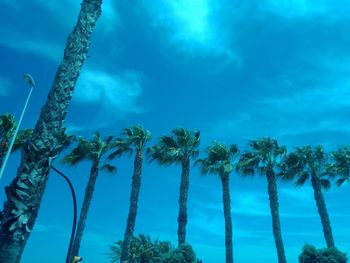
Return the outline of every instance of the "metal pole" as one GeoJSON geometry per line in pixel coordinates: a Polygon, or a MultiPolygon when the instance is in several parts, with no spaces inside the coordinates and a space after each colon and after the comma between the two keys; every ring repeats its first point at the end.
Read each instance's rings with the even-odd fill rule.
{"type": "Polygon", "coordinates": [[[25,112],[30,98],[33,90],[34,89],[34,85],[31,85],[31,87],[26,101],[23,109],[18,123],[14,134],[11,141],[10,145],[8,149],[3,163],[1,167],[0,174],[0,181],[2,177],[9,157],[11,153],[13,145],[15,141],[21,123],[25,112]]]}
{"type": "MultiPolygon", "coordinates": [[[[66,263],[70,263],[70,256],[75,235],[77,219],[77,205],[75,192],[72,184],[68,177],[66,176],[61,172],[53,166],[51,164],[51,168],[65,179],[69,186],[72,194],[73,204],[73,212],[74,210],[73,223],[72,229],[69,246],[66,258],[66,263]]],[[[83,260],[81,259],[83,258],[79,258],[79,261],[83,260]]],[[[74,254],[73,257],[75,256],[74,254]]]]}

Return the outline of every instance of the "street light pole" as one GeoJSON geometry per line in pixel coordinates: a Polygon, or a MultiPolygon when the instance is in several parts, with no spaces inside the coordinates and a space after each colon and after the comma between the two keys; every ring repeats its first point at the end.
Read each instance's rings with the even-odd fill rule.
{"type": "Polygon", "coordinates": [[[21,123],[25,112],[29,101],[33,90],[35,86],[35,84],[34,80],[31,75],[28,74],[24,74],[24,79],[30,86],[30,90],[28,95],[18,123],[14,134],[11,141],[10,145],[8,149],[2,165],[0,171],[0,181],[2,177],[9,157],[11,153],[13,145],[15,141],[21,123]]]}

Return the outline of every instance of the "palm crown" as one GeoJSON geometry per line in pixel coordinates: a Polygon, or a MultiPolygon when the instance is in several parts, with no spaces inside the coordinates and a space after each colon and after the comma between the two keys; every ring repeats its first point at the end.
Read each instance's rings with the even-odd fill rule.
{"type": "Polygon", "coordinates": [[[342,185],[345,181],[349,181],[350,173],[350,148],[348,147],[341,147],[336,151],[332,152],[332,163],[327,166],[327,174],[334,178],[334,177],[338,176],[337,180],[336,181],[337,186],[338,186],[342,185]]]}
{"type": "Polygon", "coordinates": [[[245,175],[253,175],[257,172],[262,175],[265,174],[268,170],[277,172],[276,169],[279,172],[282,166],[282,161],[286,153],[286,146],[279,146],[277,140],[268,137],[260,139],[251,141],[250,144],[251,150],[246,152],[242,154],[238,163],[236,169],[240,171],[245,175]]]}
{"type": "Polygon", "coordinates": [[[10,138],[12,135],[17,125],[17,124],[13,116],[14,115],[8,114],[10,113],[6,113],[0,116],[0,136],[3,138],[10,138]]]}
{"type": "Polygon", "coordinates": [[[311,176],[316,175],[320,178],[320,181],[323,188],[327,189],[330,187],[330,183],[328,179],[322,178],[327,174],[326,169],[327,156],[322,146],[317,146],[313,148],[308,145],[301,147],[297,147],[295,151],[287,155],[284,161],[284,171],[283,178],[286,180],[291,180],[296,178],[295,184],[298,186],[304,185],[311,176]]]}
{"type": "Polygon", "coordinates": [[[109,159],[112,159],[116,157],[120,157],[121,155],[125,153],[129,153],[131,155],[135,150],[138,152],[143,150],[147,142],[151,140],[151,135],[150,131],[145,129],[142,125],[136,125],[129,128],[127,128],[123,129],[122,134],[123,138],[117,138],[113,143],[113,148],[115,148],[115,150],[109,155],[109,159]]]}
{"type": "Polygon", "coordinates": [[[200,135],[199,131],[190,131],[184,128],[175,128],[170,136],[162,136],[159,141],[158,144],[148,149],[147,153],[150,157],[151,161],[157,160],[160,164],[169,165],[173,163],[180,163],[184,157],[196,158],[199,154],[198,147],[200,143],[200,135]]]}
{"type": "MultiPolygon", "coordinates": [[[[82,137],[77,137],[75,140],[77,141],[77,145],[68,155],[64,157],[62,161],[64,164],[68,164],[73,166],[79,163],[84,160],[92,160],[90,161],[98,160],[111,149],[113,145],[112,140],[113,142],[113,136],[107,136],[106,138],[102,139],[99,132],[96,132],[91,140],[87,140],[82,137]]],[[[109,172],[115,172],[116,168],[109,164],[105,164],[100,168],[109,172]]]]}
{"type": "Polygon", "coordinates": [[[220,142],[214,141],[212,146],[211,146],[206,149],[207,156],[206,158],[197,160],[195,164],[200,166],[201,173],[202,175],[209,174],[219,174],[219,175],[232,173],[233,169],[233,165],[232,160],[235,158],[239,151],[237,145],[233,144],[228,147],[220,142]]]}

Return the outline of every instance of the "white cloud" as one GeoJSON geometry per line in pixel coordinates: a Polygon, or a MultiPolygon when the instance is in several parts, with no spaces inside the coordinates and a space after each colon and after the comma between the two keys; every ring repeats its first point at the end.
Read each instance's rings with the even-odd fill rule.
{"type": "Polygon", "coordinates": [[[99,70],[88,70],[90,69],[82,71],[77,84],[73,98],[73,105],[84,107],[93,108],[94,112],[93,117],[81,118],[73,123],[69,122],[67,126],[69,130],[75,132],[88,129],[98,129],[110,125],[115,122],[115,120],[123,117],[127,114],[133,113],[136,114],[141,113],[145,110],[137,104],[142,92],[142,76],[140,73],[132,71],[128,71],[118,74],[113,74],[99,70]]]}
{"type": "Polygon", "coordinates": [[[141,94],[142,90],[141,84],[142,78],[140,73],[132,71],[128,71],[118,75],[114,75],[103,71],[95,70],[83,70],[79,78],[74,97],[74,100],[79,103],[97,104],[115,113],[115,111],[126,113],[139,113],[143,110],[137,105],[136,101],[141,94]]]}
{"type": "Polygon", "coordinates": [[[0,96],[4,96],[8,95],[9,91],[11,87],[11,83],[7,79],[3,78],[0,77],[0,96]]]}

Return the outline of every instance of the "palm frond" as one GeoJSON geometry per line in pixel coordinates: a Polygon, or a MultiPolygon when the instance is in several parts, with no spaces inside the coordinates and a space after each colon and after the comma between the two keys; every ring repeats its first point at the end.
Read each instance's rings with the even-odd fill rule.
{"type": "Polygon", "coordinates": [[[19,131],[16,138],[11,151],[14,152],[20,149],[24,146],[27,141],[28,140],[32,137],[33,131],[32,129],[26,129],[19,131]]]}
{"type": "Polygon", "coordinates": [[[340,178],[336,180],[336,184],[338,187],[342,185],[344,185],[342,184],[346,181],[349,181],[349,179],[347,178],[342,177],[344,178],[340,178]]]}
{"type": "Polygon", "coordinates": [[[296,186],[300,186],[305,184],[306,182],[310,177],[310,176],[309,172],[305,171],[301,171],[303,172],[300,172],[298,177],[295,182],[296,186]]]}
{"type": "MultiPolygon", "coordinates": [[[[195,165],[200,167],[200,171],[202,175],[209,174],[216,174],[220,175],[232,173],[233,169],[233,164],[232,162],[236,156],[231,153],[232,146],[228,147],[225,145],[217,141],[214,141],[211,146],[207,147],[206,152],[207,155],[206,158],[197,160],[195,163],[195,165]]],[[[238,148],[234,151],[236,155],[237,151],[238,153],[238,148]]]]}
{"type": "Polygon", "coordinates": [[[329,180],[325,179],[320,179],[320,182],[323,189],[327,190],[331,188],[331,184],[329,180]]]}
{"type": "Polygon", "coordinates": [[[105,164],[103,165],[102,165],[101,169],[100,167],[101,170],[109,173],[112,174],[117,172],[117,168],[114,166],[110,164],[105,164]]]}
{"type": "Polygon", "coordinates": [[[6,113],[0,116],[0,139],[4,140],[10,140],[17,126],[17,123],[13,115],[9,113],[6,113]]]}
{"type": "Polygon", "coordinates": [[[90,155],[91,148],[91,144],[86,140],[82,137],[76,137],[77,145],[77,146],[73,148],[71,152],[64,157],[61,162],[63,164],[74,166],[84,160],[89,159],[90,155]]]}

